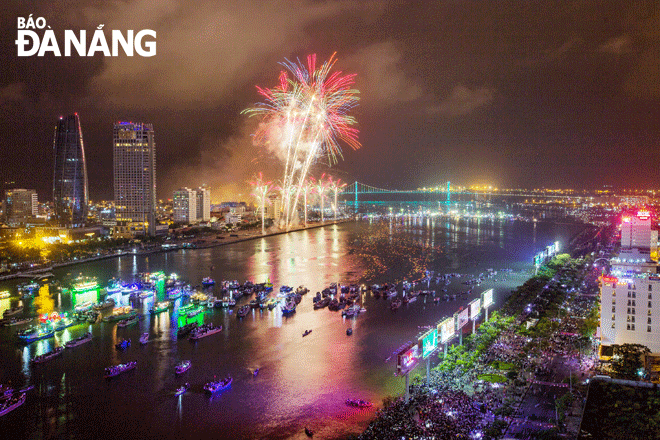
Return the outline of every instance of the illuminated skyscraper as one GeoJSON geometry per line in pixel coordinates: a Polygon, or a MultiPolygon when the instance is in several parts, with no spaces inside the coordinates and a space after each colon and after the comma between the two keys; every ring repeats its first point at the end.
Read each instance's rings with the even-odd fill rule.
{"type": "Polygon", "coordinates": [[[85,155],[80,121],[77,113],[65,117],[61,117],[56,126],[54,140],[54,163],[53,196],[55,217],[59,225],[70,227],[79,227],[84,225],[87,216],[88,202],[88,182],[85,155]]]}
{"type": "Polygon", "coordinates": [[[113,144],[113,161],[115,210],[118,227],[121,233],[129,233],[133,235],[155,235],[156,181],[156,162],[154,132],[152,124],[125,122],[114,123],[113,144]]]}

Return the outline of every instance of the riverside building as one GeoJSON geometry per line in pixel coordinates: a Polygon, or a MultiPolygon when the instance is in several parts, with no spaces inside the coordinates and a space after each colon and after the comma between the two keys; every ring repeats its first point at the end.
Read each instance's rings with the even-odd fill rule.
{"type": "Polygon", "coordinates": [[[156,199],[156,161],[154,132],[152,124],[128,122],[119,122],[114,124],[113,139],[113,163],[115,210],[117,225],[115,231],[116,236],[155,235],[156,226],[155,221],[156,199]]]}
{"type": "Polygon", "coordinates": [[[660,353],[660,276],[658,263],[651,259],[650,251],[652,238],[657,236],[657,232],[651,230],[650,214],[641,210],[637,215],[622,218],[622,247],[618,256],[610,260],[611,268],[610,274],[600,276],[601,310],[600,316],[601,336],[601,354],[611,355],[611,345],[628,343],[645,345],[654,353],[660,353]]]}

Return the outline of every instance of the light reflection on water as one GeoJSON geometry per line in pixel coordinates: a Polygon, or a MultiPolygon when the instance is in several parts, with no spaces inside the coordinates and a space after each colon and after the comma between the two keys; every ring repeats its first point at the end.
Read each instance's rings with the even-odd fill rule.
{"type": "MultiPolygon", "coordinates": [[[[96,277],[103,283],[114,276],[129,281],[138,273],[159,270],[176,273],[195,286],[207,275],[218,282],[208,293],[221,298],[219,280],[232,280],[262,282],[268,279],[275,285],[274,296],[281,285],[305,285],[311,289],[291,317],[283,317],[278,307],[273,311],[254,309],[244,320],[238,320],[234,310],[210,309],[195,319],[224,326],[222,332],[194,343],[175,337],[181,299],[176,300],[173,309],[153,316],[147,314],[156,297],[133,303],[147,316],[137,324],[119,330],[115,321],[73,326],[50,340],[36,342],[17,351],[11,332],[0,328],[0,357],[5,360],[0,380],[12,379],[16,383],[36,383],[41,390],[55,389],[58,400],[68,401],[63,407],[36,392],[19,415],[3,417],[19,438],[33,438],[38,426],[48,424],[49,414],[56,414],[60,422],[49,435],[62,438],[88,438],[93,431],[96,438],[204,438],[301,438],[302,428],[308,425],[324,438],[360,431],[375,411],[356,412],[343,405],[347,397],[370,399],[378,406],[385,395],[402,392],[403,381],[393,376],[394,363],[384,361],[398,345],[416,336],[419,328],[454,312],[459,302],[442,302],[436,306],[424,297],[392,313],[384,300],[363,295],[367,312],[352,320],[327,310],[313,310],[311,296],[332,282],[355,282],[363,271],[362,261],[349,251],[361,225],[348,224],[338,227],[326,227],[204,250],[151,254],[147,258],[133,255],[76,266],[75,271],[96,277]],[[65,352],[63,356],[48,363],[34,376],[28,360],[84,333],[90,327],[95,340],[65,352]],[[209,400],[201,390],[206,381],[229,374],[235,379],[230,389],[209,400]],[[103,367],[137,359],[139,368],[108,382],[102,379],[103,367]],[[174,376],[173,367],[183,359],[192,359],[192,369],[179,379],[174,376]],[[132,346],[123,353],[114,348],[121,338],[131,338],[132,346]],[[192,388],[182,396],[173,399],[173,390],[188,381],[192,388]],[[151,337],[147,346],[139,346],[139,334],[149,331],[151,337]],[[349,338],[345,332],[350,325],[355,331],[349,338]],[[301,337],[306,329],[312,329],[310,336],[301,337]],[[255,368],[261,368],[257,377],[252,374],[255,368]]],[[[516,262],[527,261],[534,251],[523,243],[531,237],[531,228],[514,229],[510,223],[412,220],[385,223],[390,241],[403,232],[423,246],[441,245],[449,265],[436,270],[481,272],[487,267],[523,267],[516,262]]],[[[69,311],[73,305],[68,295],[53,296],[40,294],[32,302],[31,311],[69,311]]],[[[117,306],[130,305],[129,295],[113,294],[117,306]]],[[[496,300],[511,288],[504,282],[496,291],[496,300]]],[[[552,229],[543,233],[553,242],[556,235],[552,229]]],[[[59,269],[55,274],[60,277],[70,270],[59,269]]],[[[465,290],[458,282],[449,289],[465,290]]],[[[252,298],[240,298],[239,307],[252,298]]]]}

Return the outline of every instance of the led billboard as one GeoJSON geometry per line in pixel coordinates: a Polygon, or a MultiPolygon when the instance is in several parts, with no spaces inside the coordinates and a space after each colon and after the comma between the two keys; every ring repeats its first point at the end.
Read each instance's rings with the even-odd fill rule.
{"type": "Polygon", "coordinates": [[[411,371],[418,364],[420,357],[419,349],[419,345],[416,343],[408,346],[399,352],[397,356],[397,375],[404,375],[411,371]]]}
{"type": "Polygon", "coordinates": [[[457,329],[461,330],[463,326],[468,323],[469,319],[469,310],[470,309],[466,308],[456,313],[457,319],[456,318],[457,324],[457,329]]]}
{"type": "Polygon", "coordinates": [[[445,343],[454,337],[456,332],[455,329],[455,321],[454,317],[449,317],[441,322],[438,326],[438,331],[440,335],[440,339],[441,343],[445,343]]]}
{"type": "Polygon", "coordinates": [[[438,344],[438,333],[437,328],[433,328],[424,334],[419,338],[418,345],[420,351],[424,360],[437,348],[438,344]]]}
{"type": "Polygon", "coordinates": [[[470,313],[470,318],[474,320],[480,314],[481,310],[481,298],[478,298],[469,303],[470,313]]]}
{"type": "Polygon", "coordinates": [[[483,307],[486,308],[493,304],[494,303],[493,298],[493,289],[490,289],[482,293],[482,297],[483,307]]]}

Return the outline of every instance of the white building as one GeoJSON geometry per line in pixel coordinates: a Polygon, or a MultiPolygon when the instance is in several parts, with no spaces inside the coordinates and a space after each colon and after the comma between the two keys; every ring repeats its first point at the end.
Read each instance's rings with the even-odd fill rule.
{"type": "Polygon", "coordinates": [[[600,276],[601,309],[600,313],[601,343],[602,347],[627,343],[645,345],[654,353],[660,353],[660,279],[658,263],[650,260],[649,252],[652,247],[651,240],[658,235],[652,233],[650,217],[647,212],[640,212],[636,216],[624,217],[622,221],[622,248],[618,257],[611,259],[611,274],[600,276]]]}
{"type": "Polygon", "coordinates": [[[122,233],[128,233],[132,235],[148,234],[155,235],[156,186],[156,161],[154,132],[152,124],[148,124],[128,122],[119,122],[114,124],[113,139],[113,163],[115,206],[115,212],[118,225],[122,224],[122,233]]]}
{"type": "Polygon", "coordinates": [[[14,189],[5,191],[5,197],[3,205],[3,210],[7,223],[12,225],[16,225],[24,223],[30,219],[36,217],[38,213],[38,199],[36,191],[31,189],[14,189]]]}
{"type": "Polygon", "coordinates": [[[196,196],[196,221],[201,222],[206,222],[210,221],[211,217],[210,213],[211,201],[210,188],[203,186],[195,190],[196,196]]]}
{"type": "Polygon", "coordinates": [[[173,219],[175,222],[189,224],[196,222],[198,209],[197,204],[197,195],[196,191],[188,188],[182,188],[173,192],[173,219]]]}

